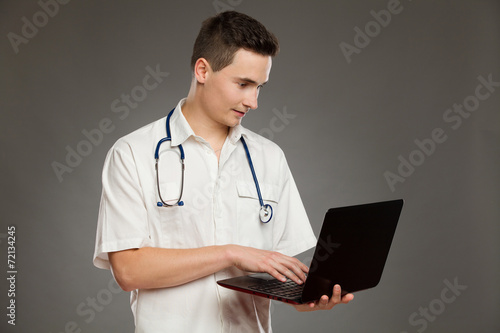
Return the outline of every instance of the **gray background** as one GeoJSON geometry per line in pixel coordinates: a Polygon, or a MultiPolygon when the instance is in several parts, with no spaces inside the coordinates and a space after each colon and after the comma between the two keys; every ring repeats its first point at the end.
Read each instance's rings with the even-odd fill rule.
{"type": "MultiPolygon", "coordinates": [[[[371,11],[378,12],[387,8],[389,1],[273,1],[221,0],[234,8],[257,18],[280,38],[281,54],[275,59],[270,82],[261,93],[259,109],[246,116],[243,124],[278,143],[286,154],[316,234],[328,207],[404,197],[406,203],[381,282],[377,288],[357,293],[353,302],[329,312],[298,314],[286,304],[273,304],[273,325],[275,332],[299,332],[308,327],[313,332],[500,332],[500,236],[499,225],[500,87],[496,87],[455,130],[443,117],[455,103],[472,102],[480,76],[500,82],[500,5],[498,1],[401,1],[399,14],[393,14],[387,26],[371,32],[370,43],[347,60],[340,48],[342,42],[354,45],[355,27],[376,29],[371,11]],[[399,156],[417,158],[419,165],[391,189],[383,174],[388,171],[398,173],[399,156]],[[429,156],[419,153],[415,140],[425,140],[439,127],[448,140],[438,144],[429,156]],[[453,295],[445,281],[462,285],[453,295]],[[286,112],[291,117],[284,120],[277,115],[286,112]]],[[[1,134],[2,178],[0,242],[2,276],[7,276],[7,226],[16,225],[16,327],[7,324],[7,286],[5,277],[0,285],[0,332],[132,332],[133,321],[128,302],[128,293],[116,291],[109,272],[95,268],[91,265],[101,187],[100,175],[105,155],[116,139],[166,114],[188,91],[190,78],[189,59],[193,42],[202,20],[220,10],[213,1],[70,1],[45,21],[38,1],[0,1],[1,49],[1,134]],[[82,131],[95,129],[107,117],[114,128],[82,160],[59,180],[51,165],[55,162],[66,164],[67,145],[74,149],[86,139],[82,131]],[[147,68],[157,66],[169,75],[125,116],[112,111],[111,104],[123,94],[138,93],[147,68]],[[7,34],[22,35],[23,17],[32,23],[34,14],[41,28],[15,51],[7,34]]],[[[311,252],[299,256],[307,263],[311,252]]]]}

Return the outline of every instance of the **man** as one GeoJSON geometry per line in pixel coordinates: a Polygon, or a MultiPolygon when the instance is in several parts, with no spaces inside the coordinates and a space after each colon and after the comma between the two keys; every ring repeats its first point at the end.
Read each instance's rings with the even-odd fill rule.
{"type": "MultiPolygon", "coordinates": [[[[293,179],[282,151],[272,142],[242,127],[240,123],[249,109],[256,109],[259,92],[268,80],[273,57],[277,54],[279,47],[277,40],[263,25],[246,15],[235,12],[224,12],[205,21],[195,42],[191,63],[192,81],[187,98],[180,101],[171,114],[118,140],[108,154],[103,171],[103,190],[99,216],[94,263],[97,267],[111,269],[116,280],[123,289],[131,292],[131,305],[135,318],[136,332],[270,332],[270,300],[221,288],[215,284],[217,280],[253,272],[266,272],[283,281],[290,278],[301,285],[309,268],[292,256],[315,246],[315,238],[293,179]],[[273,206],[271,221],[263,224],[259,218],[261,205],[242,138],[247,143],[264,203],[273,206]],[[155,172],[155,150],[159,140],[167,136],[168,130],[172,140],[161,143],[158,149],[158,172],[155,172]],[[185,156],[185,171],[180,160],[181,148],[185,156]]],[[[331,300],[326,295],[316,302],[295,307],[300,311],[330,309],[336,304],[349,302],[353,296],[349,294],[341,298],[339,286],[335,286],[331,300]]]]}

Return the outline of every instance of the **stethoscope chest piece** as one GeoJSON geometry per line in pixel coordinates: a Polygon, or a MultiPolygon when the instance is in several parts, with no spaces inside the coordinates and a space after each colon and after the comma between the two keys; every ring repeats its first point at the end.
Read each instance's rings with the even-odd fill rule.
{"type": "Polygon", "coordinates": [[[273,211],[272,206],[268,205],[270,204],[266,204],[262,206],[259,213],[261,222],[263,223],[267,223],[271,220],[273,215],[273,211]]]}

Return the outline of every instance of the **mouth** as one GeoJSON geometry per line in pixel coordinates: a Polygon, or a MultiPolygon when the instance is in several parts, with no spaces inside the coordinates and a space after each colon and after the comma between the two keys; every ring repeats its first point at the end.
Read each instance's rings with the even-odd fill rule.
{"type": "Polygon", "coordinates": [[[244,117],[246,113],[247,112],[236,110],[237,109],[232,109],[232,111],[234,111],[238,117],[244,117]]]}

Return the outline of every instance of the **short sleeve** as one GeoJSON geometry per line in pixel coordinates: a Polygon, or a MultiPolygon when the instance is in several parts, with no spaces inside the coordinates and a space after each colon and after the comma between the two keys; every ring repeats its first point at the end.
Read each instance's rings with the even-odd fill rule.
{"type": "Polygon", "coordinates": [[[108,257],[108,252],[112,252],[141,247],[151,246],[151,241],[149,235],[147,213],[145,206],[143,193],[139,180],[137,167],[132,150],[128,144],[119,140],[107,154],[102,175],[102,193],[100,205],[93,262],[96,267],[106,269],[110,268],[108,257]]]}
{"type": "Polygon", "coordinates": [[[293,177],[283,155],[283,170],[282,172],[285,176],[285,181],[279,201],[279,214],[276,215],[277,220],[276,227],[274,231],[274,236],[275,250],[289,256],[294,256],[311,248],[316,245],[316,238],[312,229],[306,212],[298,190],[293,177]]]}

